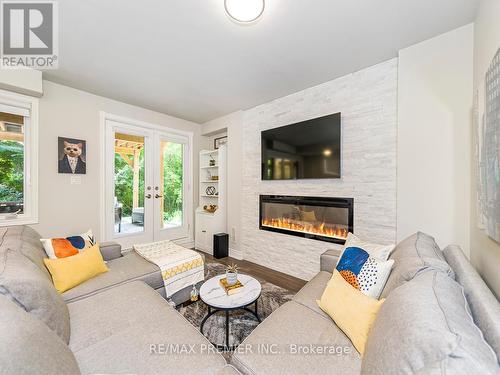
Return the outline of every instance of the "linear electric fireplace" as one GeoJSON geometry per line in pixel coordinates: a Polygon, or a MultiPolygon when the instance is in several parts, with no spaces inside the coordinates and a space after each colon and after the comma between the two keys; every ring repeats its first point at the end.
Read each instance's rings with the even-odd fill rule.
{"type": "Polygon", "coordinates": [[[354,200],[350,198],[299,197],[295,196],[260,195],[260,229],[302,237],[335,243],[344,244],[347,236],[348,232],[353,232],[353,212],[354,200]]]}

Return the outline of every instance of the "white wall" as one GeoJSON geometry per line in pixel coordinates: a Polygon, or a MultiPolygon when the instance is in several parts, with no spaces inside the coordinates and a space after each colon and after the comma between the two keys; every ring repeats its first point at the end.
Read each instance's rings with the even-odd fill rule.
{"type": "MultiPolygon", "coordinates": [[[[40,117],[39,197],[39,224],[34,226],[43,236],[58,236],[79,233],[90,228],[95,232],[98,240],[100,240],[100,208],[99,204],[100,174],[99,166],[101,154],[100,145],[99,113],[101,111],[172,128],[194,132],[193,154],[194,170],[198,170],[198,158],[200,131],[200,125],[163,114],[126,104],[50,82],[44,80],[44,96],[40,100],[40,117]],[[59,136],[87,140],[87,174],[82,176],[81,185],[70,185],[70,175],[58,173],[57,140],[59,136]]],[[[193,184],[194,208],[198,205],[198,176],[195,172],[193,184]]]]}
{"type": "Polygon", "coordinates": [[[243,115],[243,111],[239,111],[205,123],[202,127],[202,135],[205,135],[204,139],[206,149],[212,149],[214,134],[218,137],[224,134],[228,135],[227,166],[228,183],[227,190],[228,194],[227,201],[227,229],[230,239],[229,247],[231,257],[242,258],[241,247],[241,205],[242,197],[241,193],[242,185],[242,168],[243,164],[242,155],[242,133],[243,125],[242,121],[243,115]]]}
{"type": "Polygon", "coordinates": [[[398,103],[398,203],[397,236],[398,241],[419,230],[426,232],[434,236],[441,247],[451,244],[459,244],[468,254],[469,248],[470,162],[470,127],[472,103],[473,41],[473,25],[471,24],[402,50],[399,54],[398,103]]]}
{"type": "MultiPolygon", "coordinates": [[[[480,5],[475,24],[474,76],[474,92],[477,92],[480,107],[484,107],[484,84],[485,74],[495,54],[500,47],[500,1],[496,0],[483,0],[480,5]]],[[[476,204],[477,194],[476,178],[477,168],[475,154],[473,151],[472,159],[471,205],[470,242],[471,261],[498,298],[500,298],[500,244],[489,238],[483,230],[478,227],[477,208],[476,204]]],[[[475,150],[477,140],[476,133],[476,129],[473,129],[472,150],[475,150]]]]}

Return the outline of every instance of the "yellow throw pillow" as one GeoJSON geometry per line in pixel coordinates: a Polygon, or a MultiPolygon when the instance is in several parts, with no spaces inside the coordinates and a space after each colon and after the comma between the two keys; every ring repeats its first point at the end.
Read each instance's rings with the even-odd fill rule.
{"type": "Polygon", "coordinates": [[[339,328],[347,335],[358,352],[363,355],[369,332],[375,320],[377,314],[384,300],[377,300],[364,294],[350,285],[337,270],[334,270],[333,276],[328,283],[326,288],[322,295],[321,300],[317,301],[320,308],[331,317],[339,328]]]}
{"type": "Polygon", "coordinates": [[[53,282],[58,292],[62,293],[100,274],[109,271],[101,255],[98,244],[97,244],[75,255],[69,257],[57,259],[44,259],[44,262],[52,277],[53,282]]]}

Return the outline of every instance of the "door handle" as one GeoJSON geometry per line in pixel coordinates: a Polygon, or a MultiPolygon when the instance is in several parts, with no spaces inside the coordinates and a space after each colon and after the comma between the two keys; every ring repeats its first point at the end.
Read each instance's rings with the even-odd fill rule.
{"type": "Polygon", "coordinates": [[[163,195],[155,194],[155,198],[158,198],[156,199],[161,198],[163,197],[163,195]]]}
{"type": "Polygon", "coordinates": [[[146,200],[147,199],[149,199],[153,196],[150,194],[149,194],[145,195],[146,200]]]}

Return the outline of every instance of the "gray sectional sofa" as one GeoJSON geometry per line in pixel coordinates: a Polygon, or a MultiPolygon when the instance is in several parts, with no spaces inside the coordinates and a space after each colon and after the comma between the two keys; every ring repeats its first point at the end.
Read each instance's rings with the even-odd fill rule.
{"type": "Polygon", "coordinates": [[[419,232],[399,244],[391,255],[395,265],[383,292],[386,299],[370,333],[364,357],[360,357],[347,337],[316,304],[331,276],[339,255],[338,251],[329,251],[321,256],[321,270],[293,299],[276,310],[251,333],[233,354],[228,365],[225,360],[201,334],[161,297],[152,268],[131,265],[133,258],[122,257],[118,247],[108,244],[101,248],[110,268],[106,279],[93,279],[62,295],[56,292],[43,262],[45,255],[37,233],[28,227],[0,228],[0,374],[215,374],[219,375],[244,374],[458,374],[498,374],[500,349],[500,305],[458,247],[451,246],[441,251],[431,237],[419,232]],[[130,276],[126,281],[121,275],[130,276]]]}
{"type": "Polygon", "coordinates": [[[231,358],[231,363],[244,374],[312,374],[316,373],[367,374],[499,374],[500,338],[500,304],[464,256],[460,248],[451,246],[441,251],[432,237],[420,232],[399,243],[389,258],[396,261],[382,295],[386,299],[371,330],[363,358],[356,351],[347,337],[319,307],[316,302],[321,296],[338,260],[339,252],[334,250],[326,252],[321,258],[321,270],[293,299],[276,310],[250,334],[231,358]],[[268,354],[270,348],[279,355],[268,354]]]}
{"type": "MultiPolygon", "coordinates": [[[[119,244],[111,242],[100,244],[100,249],[110,271],[100,275],[63,293],[62,296],[66,302],[72,302],[101,292],[107,289],[132,281],[143,281],[165,298],[166,296],[164,285],[160,270],[158,266],[146,260],[135,252],[131,251],[123,255],[119,244]]],[[[190,298],[191,287],[186,287],[169,298],[175,305],[179,305],[184,302],[188,301],[190,298]]]]}
{"type": "Polygon", "coordinates": [[[110,270],[106,279],[97,281],[97,277],[62,295],[56,291],[42,260],[46,257],[40,242],[40,236],[30,227],[0,228],[0,374],[62,374],[66,375],[106,373],[113,374],[206,374],[229,375],[238,373],[189,322],[182,317],[154,288],[157,284],[147,267],[139,265],[137,270],[130,264],[129,255],[117,258],[116,247],[104,246],[102,250],[108,260],[110,256],[115,260],[108,262],[110,270]],[[189,355],[177,351],[176,344],[195,350],[189,355]],[[127,280],[121,279],[121,274],[134,275],[127,280]],[[144,282],[153,282],[153,288],[144,282]]]}

